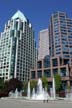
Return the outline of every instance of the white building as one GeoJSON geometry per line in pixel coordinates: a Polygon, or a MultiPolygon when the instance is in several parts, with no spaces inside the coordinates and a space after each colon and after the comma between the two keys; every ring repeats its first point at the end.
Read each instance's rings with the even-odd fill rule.
{"type": "Polygon", "coordinates": [[[49,40],[48,29],[43,29],[45,30],[40,31],[39,36],[39,41],[38,54],[38,59],[45,59],[43,58],[47,55],[49,55],[49,40]]]}
{"type": "Polygon", "coordinates": [[[30,70],[31,69],[35,67],[36,63],[36,47],[35,43],[36,45],[34,38],[34,31],[33,31],[31,23],[27,19],[24,15],[23,13],[18,10],[12,17],[5,26],[4,30],[1,34],[0,41],[0,77],[4,79],[5,80],[7,80],[11,78],[17,78],[22,81],[27,80],[29,80],[30,70]]]}

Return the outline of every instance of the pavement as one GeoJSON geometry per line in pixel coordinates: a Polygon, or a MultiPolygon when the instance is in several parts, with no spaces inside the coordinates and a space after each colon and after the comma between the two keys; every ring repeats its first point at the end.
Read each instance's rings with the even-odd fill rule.
{"type": "Polygon", "coordinates": [[[0,108],[72,108],[72,101],[59,100],[57,101],[48,101],[48,104],[47,102],[39,101],[31,101],[20,99],[9,99],[3,98],[5,99],[0,99],[0,108]]]}

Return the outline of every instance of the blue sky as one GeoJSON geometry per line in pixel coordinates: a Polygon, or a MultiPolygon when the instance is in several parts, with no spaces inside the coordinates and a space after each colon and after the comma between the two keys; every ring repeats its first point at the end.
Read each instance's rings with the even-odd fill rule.
{"type": "Polygon", "coordinates": [[[28,19],[29,19],[33,26],[35,33],[35,38],[37,42],[38,40],[38,35],[39,31],[48,27],[51,14],[56,11],[63,11],[67,12],[67,13],[71,18],[72,16],[72,0],[0,0],[0,32],[2,31],[4,26],[5,22],[7,22],[7,20],[9,20],[14,13],[18,10],[21,10],[28,19]]]}

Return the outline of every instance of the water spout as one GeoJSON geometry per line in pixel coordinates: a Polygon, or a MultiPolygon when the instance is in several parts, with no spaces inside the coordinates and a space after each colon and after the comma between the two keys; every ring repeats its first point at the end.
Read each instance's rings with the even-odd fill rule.
{"type": "Polygon", "coordinates": [[[29,99],[30,97],[30,82],[29,80],[28,85],[27,96],[29,99]]]}
{"type": "Polygon", "coordinates": [[[55,84],[55,80],[53,76],[53,98],[56,99],[56,95],[55,84]]]}

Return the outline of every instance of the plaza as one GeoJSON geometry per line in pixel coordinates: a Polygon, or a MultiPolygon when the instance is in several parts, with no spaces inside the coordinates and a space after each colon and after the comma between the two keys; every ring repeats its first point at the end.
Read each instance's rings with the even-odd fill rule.
{"type": "Polygon", "coordinates": [[[48,104],[46,101],[45,103],[42,101],[31,101],[20,99],[9,99],[5,98],[7,99],[3,98],[5,99],[0,99],[0,108],[62,108],[60,107],[65,108],[72,108],[72,101],[66,101],[62,100],[54,101],[48,101],[48,104]]]}

